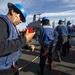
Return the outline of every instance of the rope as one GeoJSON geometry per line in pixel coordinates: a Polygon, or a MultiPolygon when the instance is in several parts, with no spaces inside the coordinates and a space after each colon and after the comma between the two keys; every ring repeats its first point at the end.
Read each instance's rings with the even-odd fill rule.
{"type": "Polygon", "coordinates": [[[39,55],[37,56],[33,59],[27,64],[17,69],[20,70],[31,64],[33,62],[39,57],[39,55]]]}

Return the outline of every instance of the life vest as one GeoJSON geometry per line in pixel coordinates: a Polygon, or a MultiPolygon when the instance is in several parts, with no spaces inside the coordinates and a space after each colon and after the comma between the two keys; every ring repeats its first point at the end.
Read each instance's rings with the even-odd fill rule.
{"type": "MultiPolygon", "coordinates": [[[[20,51],[22,50],[17,50],[19,51],[14,52],[2,57],[0,57],[0,70],[3,70],[11,67],[13,64],[14,63],[20,58],[22,52],[20,51]]],[[[9,38],[8,36],[7,40],[10,40],[18,38],[18,32],[17,31],[10,21],[6,15],[0,15],[0,18],[4,19],[8,25],[9,29],[9,38]]]]}

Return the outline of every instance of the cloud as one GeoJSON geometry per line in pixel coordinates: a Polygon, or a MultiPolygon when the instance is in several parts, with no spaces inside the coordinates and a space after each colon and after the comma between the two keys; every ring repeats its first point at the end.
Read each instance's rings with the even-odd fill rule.
{"type": "Polygon", "coordinates": [[[44,13],[40,16],[45,16],[52,17],[59,16],[57,17],[62,16],[71,16],[75,15],[75,10],[68,10],[70,11],[58,12],[46,13],[44,13]]]}
{"type": "Polygon", "coordinates": [[[22,4],[27,8],[31,8],[37,5],[38,3],[39,5],[39,1],[37,0],[22,0],[22,4]]]}
{"type": "Polygon", "coordinates": [[[75,5],[71,4],[73,5],[69,5],[61,6],[62,7],[75,7],[75,5]]]}
{"type": "Polygon", "coordinates": [[[45,16],[49,17],[50,20],[53,21],[55,20],[56,22],[57,23],[59,19],[63,19],[63,21],[66,17],[67,20],[70,20],[74,22],[75,25],[75,10],[68,10],[70,11],[58,12],[48,13],[44,13],[40,16],[42,17],[45,16]]]}
{"type": "Polygon", "coordinates": [[[45,5],[45,2],[54,2],[58,0],[39,0],[41,1],[37,0],[24,0],[26,1],[22,0],[21,0],[23,5],[27,8],[31,8],[39,5],[43,6],[41,5],[45,5]]]}
{"type": "MultiPolygon", "coordinates": [[[[45,16],[49,18],[51,22],[55,20],[56,24],[57,23],[59,19],[63,19],[63,21],[66,17],[67,20],[70,20],[74,22],[75,24],[75,16],[74,18],[75,14],[75,10],[71,10],[67,11],[59,12],[54,12],[50,13],[52,12],[42,13],[40,17],[41,17],[41,18],[45,16]]],[[[33,18],[33,15],[31,13],[29,16],[28,14],[27,20],[27,24],[31,22],[32,22],[33,18]]]]}
{"type": "MultiPolygon", "coordinates": [[[[57,12],[51,12],[43,13],[42,12],[41,17],[45,16],[48,17],[57,17],[70,16],[75,16],[75,10],[69,10],[69,11],[57,12]]],[[[27,16],[27,18],[32,18],[34,16],[30,14],[30,15],[27,16]]]]}
{"type": "Polygon", "coordinates": [[[47,1],[52,2],[50,1],[54,2],[52,1],[58,1],[56,0],[40,0],[43,1],[47,1]]]}
{"type": "Polygon", "coordinates": [[[18,2],[14,0],[9,0],[11,1],[7,0],[1,0],[0,3],[0,13],[6,14],[8,9],[7,4],[9,2],[14,3],[18,3],[22,4],[21,0],[18,0],[18,2]]]}
{"type": "Polygon", "coordinates": [[[65,4],[75,4],[75,0],[60,0],[65,4]]]}
{"type": "Polygon", "coordinates": [[[75,7],[75,0],[60,0],[64,3],[62,4],[66,4],[63,6],[59,6],[62,7],[75,7]]]}
{"type": "Polygon", "coordinates": [[[30,15],[27,16],[27,18],[32,18],[34,16],[30,14],[30,15]]]}
{"type": "MultiPolygon", "coordinates": [[[[1,0],[0,3],[0,13],[4,14],[7,13],[8,8],[7,5],[8,2],[14,3],[18,3],[23,5],[26,9],[27,7],[27,11],[28,9],[29,13],[33,13],[32,14],[28,14],[26,23],[24,23],[26,24],[22,26],[24,26],[33,21],[33,15],[34,13],[38,13],[36,12],[39,11],[43,13],[41,13],[41,17],[45,16],[49,17],[49,18],[52,22],[54,20],[58,21],[60,18],[65,19],[66,18],[71,20],[75,20],[75,16],[74,18],[75,14],[75,10],[71,10],[73,9],[66,11],[61,10],[64,12],[51,12],[50,13],[51,10],[49,9],[48,9],[49,8],[52,7],[51,9],[53,10],[52,11],[54,11],[54,6],[59,5],[57,6],[60,7],[64,7],[63,9],[65,10],[64,8],[66,7],[75,7],[75,0],[59,0],[61,1],[57,0],[16,0],[18,1],[12,0],[1,0]],[[47,7],[48,10],[48,12],[46,12],[46,8],[41,8],[45,6],[46,7],[46,5],[46,3],[50,3],[49,4],[51,3],[52,5],[48,7],[47,7]],[[60,2],[62,3],[58,5],[58,4],[56,3],[59,3],[60,2]],[[38,10],[37,9],[39,9],[38,6],[39,8],[40,6],[40,10],[38,10]],[[63,5],[64,3],[64,6],[60,6],[61,5],[63,5]],[[34,10],[37,10],[37,11],[36,11],[34,10]],[[45,11],[46,13],[44,13],[45,11]],[[56,5],[53,5],[54,4],[56,5]]],[[[62,11],[57,8],[57,10],[55,10],[56,11],[62,11]]]]}

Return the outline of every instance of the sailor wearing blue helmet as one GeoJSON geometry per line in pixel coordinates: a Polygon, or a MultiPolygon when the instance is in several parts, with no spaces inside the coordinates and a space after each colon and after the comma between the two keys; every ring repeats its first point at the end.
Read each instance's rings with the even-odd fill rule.
{"type": "Polygon", "coordinates": [[[7,15],[0,14],[0,26],[1,24],[0,29],[0,75],[19,75],[18,69],[18,65],[16,64],[18,59],[19,59],[22,53],[21,49],[22,50],[23,49],[30,48],[33,52],[35,47],[34,45],[27,45],[26,43],[32,39],[32,38],[35,34],[35,32],[31,33],[27,33],[29,32],[26,30],[20,33],[23,33],[20,35],[21,34],[17,31],[16,27],[19,23],[24,22],[25,22],[27,14],[27,12],[25,8],[20,4],[16,4],[8,3],[8,10],[9,8],[7,15]]]}
{"type": "Polygon", "coordinates": [[[68,37],[67,48],[67,52],[69,53],[71,47],[70,42],[71,41],[69,41],[71,36],[73,32],[73,29],[72,24],[70,20],[68,20],[67,23],[67,25],[66,25],[68,29],[68,37]]]}
{"type": "Polygon", "coordinates": [[[21,13],[23,17],[22,23],[23,22],[25,22],[27,15],[27,10],[20,4],[16,4],[8,3],[8,7],[9,9],[13,9],[14,7],[18,9],[20,12],[18,13],[21,13]]]}

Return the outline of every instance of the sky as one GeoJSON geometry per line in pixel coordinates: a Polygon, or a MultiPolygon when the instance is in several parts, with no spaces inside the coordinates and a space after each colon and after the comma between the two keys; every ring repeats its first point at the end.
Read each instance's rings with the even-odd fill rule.
{"type": "Polygon", "coordinates": [[[65,20],[66,18],[67,22],[69,20],[73,23],[71,24],[75,24],[75,0],[0,0],[0,14],[7,14],[8,10],[7,3],[10,2],[14,4],[21,4],[25,7],[27,11],[27,15],[26,22],[24,23],[19,24],[17,27],[18,29],[22,29],[26,27],[26,25],[27,25],[31,22],[33,21],[33,15],[36,14],[40,13],[41,15],[40,16],[41,18],[45,16],[46,17],[50,20],[50,23],[51,25],[54,20],[56,25],[57,25],[57,24],[60,19],[65,20]]]}

